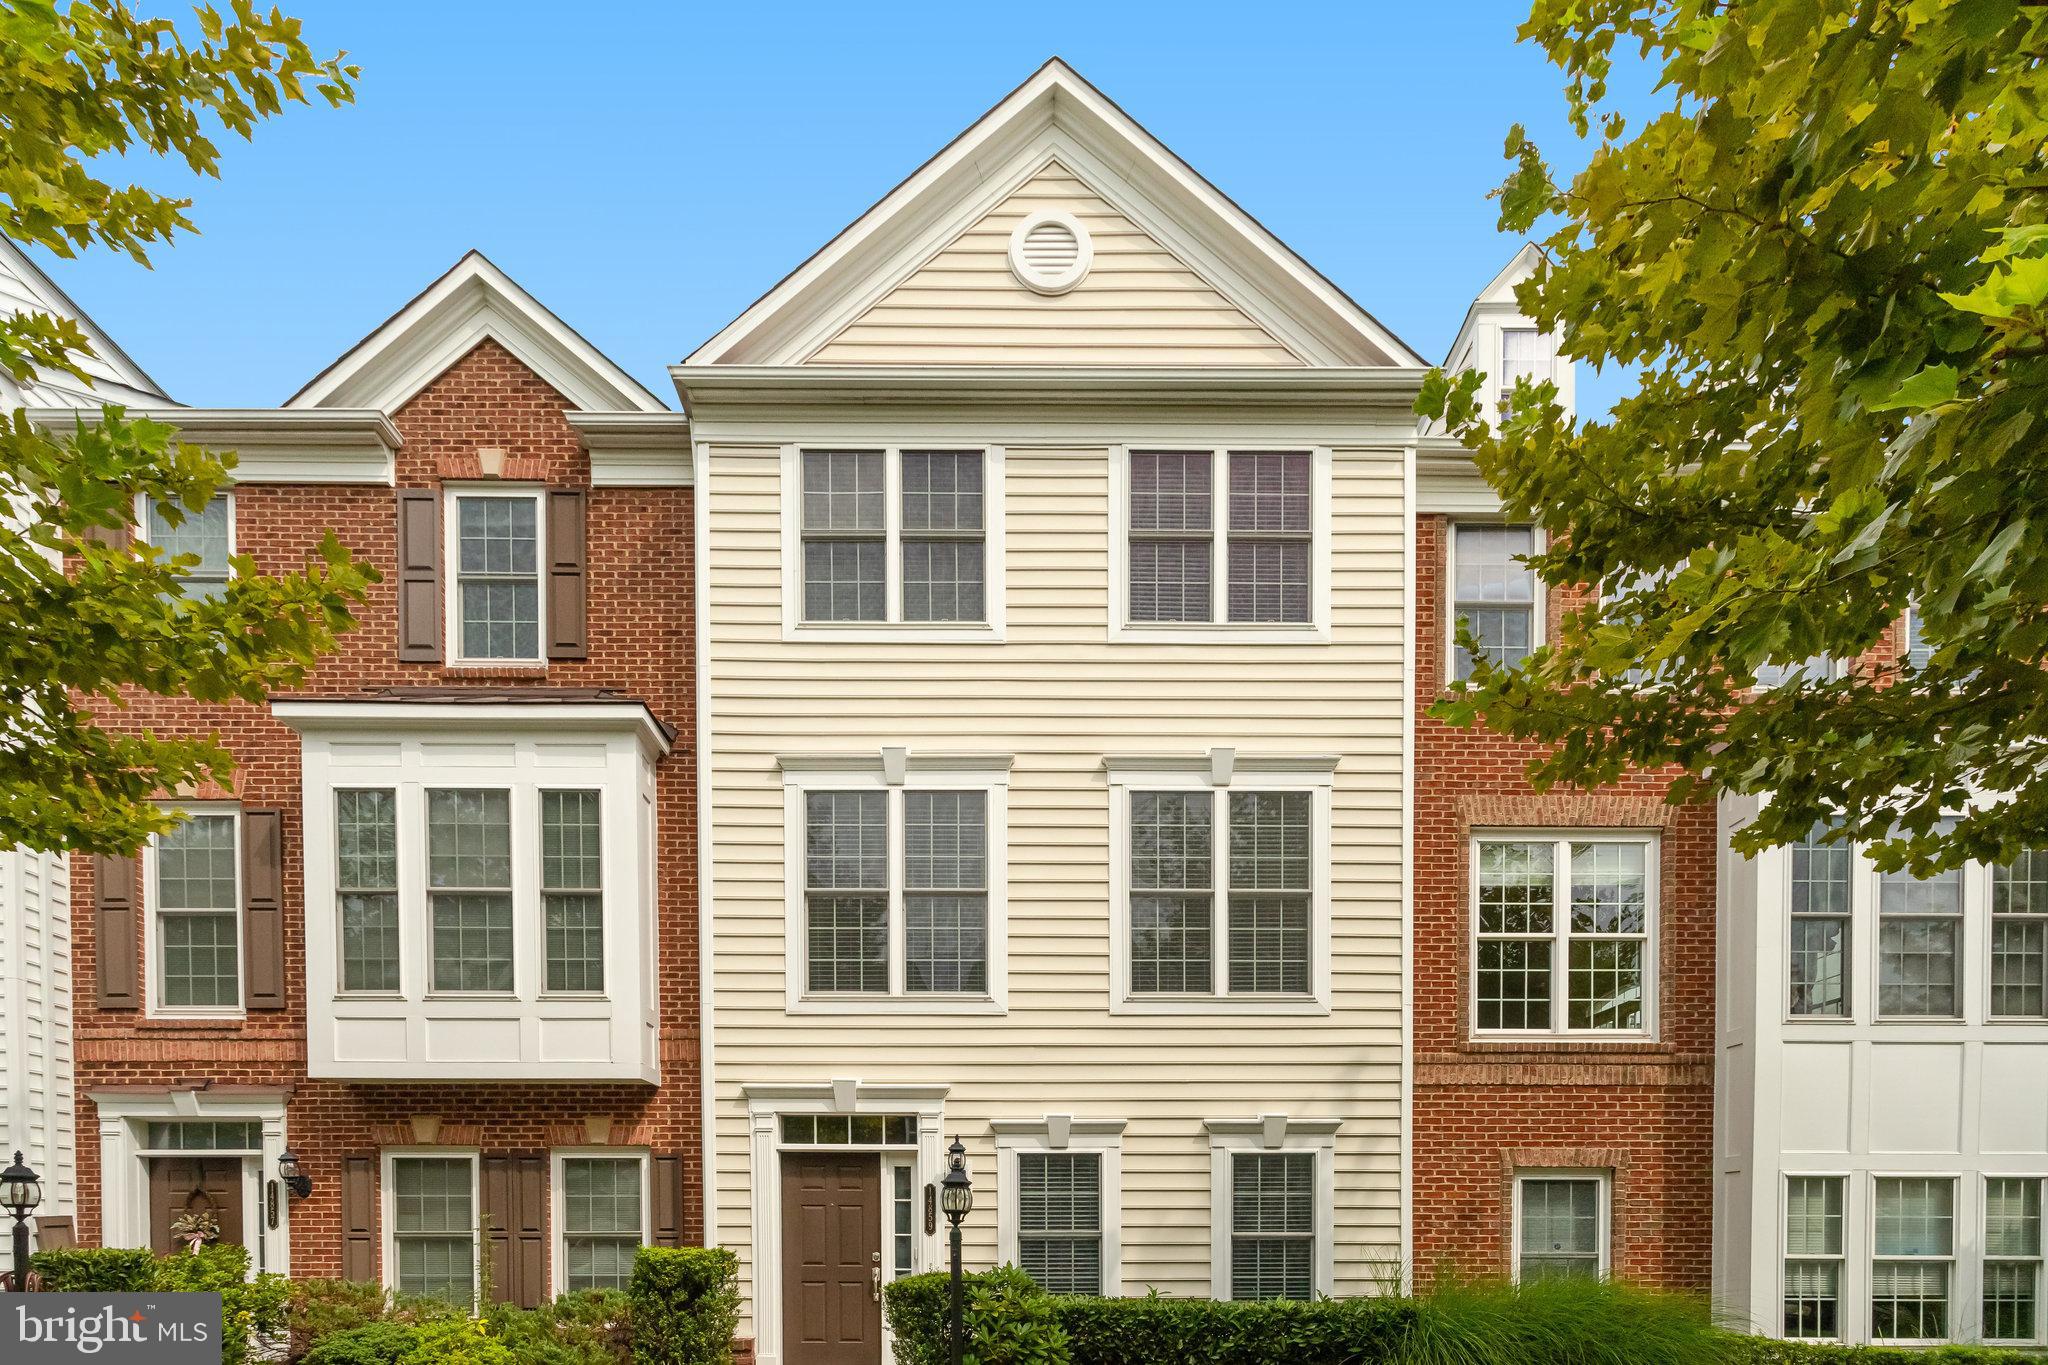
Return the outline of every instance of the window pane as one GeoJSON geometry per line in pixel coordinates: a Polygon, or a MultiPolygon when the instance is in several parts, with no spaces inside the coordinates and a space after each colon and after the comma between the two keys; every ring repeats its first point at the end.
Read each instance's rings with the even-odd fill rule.
{"type": "Polygon", "coordinates": [[[1213,455],[1207,451],[1165,452],[1131,452],[1130,526],[1133,531],[1209,531],[1213,523],[1213,455]]]}
{"type": "Polygon", "coordinates": [[[1571,846],[1571,903],[1570,926],[1572,933],[1641,934],[1647,929],[1647,847],[1640,843],[1576,843],[1571,846]]]}
{"type": "Polygon", "coordinates": [[[1925,636],[1922,614],[1916,605],[1909,605],[1906,615],[1906,662],[1915,669],[1927,668],[1935,648],[1925,636]]]}
{"type": "Polygon", "coordinates": [[[2035,1258],[2042,1254],[2041,1229],[2041,1180],[2028,1178],[1999,1178],[1986,1181],[1986,1224],[1985,1255],[1996,1258],[2035,1258]]]}
{"type": "Polygon", "coordinates": [[[2039,1292],[2041,1269],[2040,1263],[1991,1263],[1985,1265],[1983,1316],[1983,1336],[1988,1340],[2020,1341],[2033,1342],[2037,1335],[2039,1292]]]}
{"type": "Polygon", "coordinates": [[[1248,541],[1233,539],[1229,547],[1228,619],[1233,622],[1272,623],[1298,623],[1310,620],[1310,543],[1306,540],[1270,541],[1248,541]]]}
{"type": "Polygon", "coordinates": [[[1845,918],[1811,916],[1792,919],[1790,929],[1790,1008],[1794,1015],[1839,1016],[1847,1013],[1847,948],[1849,921],[1845,918]]]}
{"type": "Polygon", "coordinates": [[[1575,1276],[1597,1277],[1600,1271],[1599,1185],[1592,1179],[1528,1179],[1520,1182],[1520,1273],[1523,1280],[1575,1276]]]}
{"type": "Polygon", "coordinates": [[[913,890],[979,890],[987,885],[987,798],[984,792],[937,792],[911,791],[905,795],[906,843],[906,886],[913,890]]]}
{"type": "Polygon", "coordinates": [[[260,1124],[253,1122],[227,1121],[186,1121],[150,1122],[147,1132],[147,1147],[152,1150],[213,1151],[260,1151],[260,1124]]]}
{"type": "Polygon", "coordinates": [[[1952,1253],[1952,1223],[1953,1181],[1945,1178],[1881,1178],[1876,1181],[1875,1247],[1878,1256],[1946,1256],[1952,1253]]]}
{"type": "Polygon", "coordinates": [[[1232,1297],[1236,1299],[1312,1298],[1315,1213],[1315,1157],[1306,1153],[1233,1154],[1231,1201],[1232,1233],[1232,1297]]]}
{"type": "Polygon", "coordinates": [[[1880,972],[1879,1013],[1889,1017],[1950,1017],[1956,1015],[1956,919],[1902,918],[1887,916],[1880,921],[1880,972]]]}
{"type": "Polygon", "coordinates": [[[808,898],[807,953],[809,990],[884,993],[888,990],[887,898],[813,894],[808,898]]]}
{"type": "Polygon", "coordinates": [[[538,658],[539,589],[536,581],[464,581],[460,587],[463,657],[471,659],[529,659],[538,658]]]}
{"type": "Polygon", "coordinates": [[[543,898],[546,944],[546,989],[553,991],[596,992],[604,990],[604,959],[600,793],[592,791],[550,791],[541,793],[543,898]]]}
{"type": "Polygon", "coordinates": [[[1229,455],[1229,523],[1232,533],[1229,550],[1228,619],[1234,622],[1304,622],[1310,619],[1310,456],[1305,452],[1234,452],[1229,455]]]}
{"type": "Polygon", "coordinates": [[[1310,852],[1311,795],[1305,792],[1233,793],[1230,797],[1230,924],[1229,989],[1233,992],[1270,992],[1304,994],[1309,990],[1310,852]]]}
{"type": "Polygon", "coordinates": [[[1786,1264],[1783,1312],[1785,1336],[1796,1339],[1834,1339],[1839,1337],[1840,1267],[1839,1262],[1791,1261],[1786,1264]]]}
{"type": "Polygon", "coordinates": [[[1209,621],[1212,615],[1213,458],[1209,451],[1193,452],[1133,452],[1130,458],[1130,568],[1129,615],[1134,622],[1209,621]]]}
{"type": "Polygon", "coordinates": [[[1240,531],[1308,534],[1311,529],[1310,455],[1306,452],[1232,452],[1229,456],[1229,527],[1233,532],[1240,531]]]}
{"type": "Polygon", "coordinates": [[[538,508],[534,498],[522,497],[457,497],[458,576],[462,655],[469,658],[539,658],[538,508]]]}
{"type": "Polygon", "coordinates": [[[1479,844],[1479,931],[1483,934],[1550,934],[1553,930],[1553,876],[1554,846],[1548,843],[1516,843],[1488,842],[1479,844]]]}
{"type": "Polygon", "coordinates": [[[812,621],[881,621],[886,617],[885,544],[879,540],[812,540],[804,542],[804,619],[812,621]]]}
{"type": "MultiPolygon", "coordinates": [[[[1536,596],[1534,571],[1517,558],[1534,553],[1534,533],[1529,527],[1455,526],[1453,607],[1458,618],[1466,622],[1479,640],[1481,652],[1498,665],[1511,665],[1526,657],[1533,645],[1533,615],[1536,596]]],[[[1470,676],[1470,659],[1462,655],[1457,661],[1457,677],[1470,676]]]]}
{"type": "Polygon", "coordinates": [[[1207,622],[1212,614],[1211,540],[1148,539],[1133,539],[1130,548],[1131,574],[1128,611],[1133,622],[1207,622]]]}
{"type": "Polygon", "coordinates": [[[980,531],[983,527],[983,457],[980,451],[904,451],[901,456],[902,502],[902,527],[907,532],[928,531],[980,531]]]}
{"type": "Polygon", "coordinates": [[[1551,1028],[1552,943],[1547,940],[1480,940],[1477,959],[1478,1027],[1483,1030],[1547,1030],[1551,1028]]]}
{"type": "Polygon", "coordinates": [[[1043,1289],[1056,1294],[1101,1294],[1100,1156],[1096,1154],[1026,1154],[1019,1154],[1019,1249],[1021,1265],[1043,1289]]]}
{"type": "Polygon", "coordinates": [[[396,860],[396,818],[394,793],[386,790],[340,790],[335,792],[341,948],[342,989],[349,991],[395,991],[400,989],[399,924],[396,860]]]}
{"type": "Polygon", "coordinates": [[[1214,910],[1210,889],[1213,872],[1213,798],[1207,793],[1136,792],[1131,795],[1131,872],[1132,992],[1208,992],[1213,990],[1212,939],[1214,910]],[[1200,894],[1147,894],[1177,891],[1200,894]]]}
{"type": "Polygon", "coordinates": [[[163,1004],[168,1007],[232,1007],[239,1004],[237,916],[231,913],[180,913],[161,916],[162,984],[163,1004]]]}
{"type": "Polygon", "coordinates": [[[537,504],[529,497],[461,497],[457,499],[459,527],[459,567],[464,574],[508,575],[534,575],[537,571],[537,504]]]}
{"type": "Polygon", "coordinates": [[[903,543],[903,619],[907,621],[958,621],[979,622],[985,620],[984,545],[980,539],[932,540],[905,539],[903,543]]]}
{"type": "Polygon", "coordinates": [[[1488,842],[1479,843],[1476,856],[1478,889],[1478,942],[1475,956],[1477,1005],[1476,1027],[1483,1030],[1547,1030],[1551,1028],[1552,943],[1548,937],[1554,930],[1554,845],[1547,842],[1488,842]]]}
{"type": "Polygon", "coordinates": [[[433,916],[433,988],[438,991],[509,992],[513,989],[513,898],[509,895],[437,893],[431,897],[433,916]]]}
{"type": "Polygon", "coordinates": [[[1573,939],[1570,944],[1568,1028],[1594,1030],[1636,1030],[1642,1028],[1643,943],[1639,941],[1573,939]]]}
{"type": "Polygon", "coordinates": [[[906,886],[908,892],[950,892],[955,894],[907,894],[905,899],[907,991],[986,992],[987,796],[982,792],[910,792],[905,794],[906,886]]]}
{"type": "Polygon", "coordinates": [[[2048,851],[2028,851],[2010,866],[1992,868],[1992,925],[1991,1012],[1994,1016],[2038,1018],[2048,1014],[2048,851]]]}
{"type": "Polygon", "coordinates": [[[1906,915],[1951,915],[1961,913],[1961,869],[1953,868],[1923,879],[1903,870],[1880,875],[1880,908],[1882,913],[1906,915]]]}
{"type": "Polygon", "coordinates": [[[1941,1340],[1948,1336],[1947,1306],[1949,1265],[1939,1262],[1879,1262],[1873,1266],[1872,1295],[1873,1337],[1878,1340],[1941,1340]]]}
{"type": "Polygon", "coordinates": [[[237,816],[230,814],[193,814],[158,839],[156,862],[158,905],[160,909],[237,909],[237,816]]]}
{"type": "Polygon", "coordinates": [[[394,1228],[398,1257],[398,1287],[401,1293],[441,1297],[465,1305],[473,1298],[475,1259],[472,1169],[469,1160],[454,1158],[399,1158],[392,1161],[394,1228]]]}
{"type": "Polygon", "coordinates": [[[807,886],[821,890],[885,890],[887,886],[886,855],[886,794],[879,791],[815,792],[806,796],[806,850],[807,886]]]}
{"type": "Polygon", "coordinates": [[[985,993],[987,989],[986,897],[982,896],[905,896],[906,927],[906,989],[913,992],[985,993]]]}
{"type": "Polygon", "coordinates": [[[511,888],[510,816],[510,794],[502,790],[441,790],[429,791],[429,875],[432,888],[496,890],[511,888]]]}
{"type": "Polygon", "coordinates": [[[914,1228],[913,1192],[910,1166],[902,1164],[891,1166],[891,1217],[892,1267],[896,1277],[913,1274],[914,1228]]]}
{"type": "Polygon", "coordinates": [[[806,451],[803,455],[803,531],[882,532],[886,527],[884,456],[880,451],[806,451]]]}
{"type": "Polygon", "coordinates": [[[630,1280],[633,1256],[642,1241],[642,1166],[637,1159],[601,1158],[572,1158],[563,1160],[564,1204],[564,1235],[568,1291],[625,1288],[630,1280]]]}
{"type": "Polygon", "coordinates": [[[240,1005],[239,974],[238,817],[232,814],[193,814],[158,839],[155,860],[159,935],[161,1004],[168,1008],[219,1008],[240,1005]]]}
{"type": "Polygon", "coordinates": [[[143,539],[158,549],[166,560],[187,555],[196,556],[199,562],[182,570],[179,580],[187,597],[213,598],[222,595],[230,570],[229,562],[232,552],[228,495],[216,495],[197,513],[185,513],[181,525],[173,528],[161,502],[147,498],[143,539]]]}
{"type": "Polygon", "coordinates": [[[1842,1253],[1843,1181],[1833,1177],[1794,1177],[1787,1180],[1786,1251],[1791,1256],[1833,1256],[1842,1253]]]}

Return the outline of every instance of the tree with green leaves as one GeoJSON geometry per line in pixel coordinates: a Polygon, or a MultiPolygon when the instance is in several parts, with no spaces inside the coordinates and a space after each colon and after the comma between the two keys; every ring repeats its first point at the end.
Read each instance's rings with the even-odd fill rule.
{"type": "MultiPolygon", "coordinates": [[[[173,427],[108,408],[59,433],[40,430],[21,409],[0,420],[0,846],[128,853],[171,822],[153,797],[232,774],[231,758],[213,738],[167,737],[95,725],[96,712],[116,712],[125,689],[208,701],[261,701],[272,689],[294,685],[351,621],[374,571],[355,563],[331,532],[304,571],[266,577],[242,557],[222,593],[185,595],[178,580],[197,560],[122,543],[140,498],[149,498],[173,525],[206,507],[235,461],[178,441],[173,427]]],[[[218,175],[214,128],[246,139],[259,121],[315,94],[333,106],[352,100],[357,67],[311,53],[295,19],[236,0],[227,16],[210,6],[197,10],[189,37],[168,21],[136,16],[117,0],[0,0],[0,233],[67,257],[92,246],[120,251],[147,265],[149,249],[193,230],[187,201],[96,176],[95,159],[141,152],[180,159],[195,173],[218,175]]],[[[32,313],[0,318],[0,367],[20,386],[61,373],[89,383],[81,364],[92,348],[75,320],[32,313]]]]}
{"type": "Polygon", "coordinates": [[[1538,784],[1600,785],[1633,768],[1680,765],[1677,794],[1769,794],[1763,813],[1735,838],[1745,852],[1797,839],[1823,823],[1870,842],[1879,865],[1927,870],[2048,844],[2048,211],[2048,4],[2026,0],[1537,0],[1521,33],[1563,69],[1573,126],[1594,144],[1588,167],[1562,185],[1518,126],[1507,138],[1512,171],[1499,193],[1503,230],[1537,230],[1546,262],[1516,297],[1576,360],[1636,370],[1640,387],[1606,413],[1568,422],[1550,385],[1521,385],[1498,428],[1484,419],[1477,375],[1430,377],[1419,407],[1469,444],[1507,511],[1548,533],[1534,568],[1551,585],[1605,585],[1597,602],[1569,613],[1557,637],[1511,669],[1481,665],[1436,713],[1549,745],[1531,771],[1538,784]],[[1614,110],[1609,83],[1617,50],[1662,71],[1654,115],[1635,127],[1614,110]],[[1899,625],[1910,609],[1916,650],[1904,656],[1899,625]]]}

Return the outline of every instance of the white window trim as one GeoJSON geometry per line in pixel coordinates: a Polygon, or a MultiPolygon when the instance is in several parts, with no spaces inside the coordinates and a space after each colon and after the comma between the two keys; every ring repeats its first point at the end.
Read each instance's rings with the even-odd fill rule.
{"type": "MultiPolygon", "coordinates": [[[[235,833],[235,902],[230,911],[236,926],[236,1004],[231,1006],[168,1006],[163,1003],[165,958],[161,930],[162,907],[158,887],[158,838],[153,836],[143,850],[147,1018],[230,1020],[245,1018],[247,1011],[247,927],[244,909],[244,858],[246,833],[239,802],[214,800],[167,802],[166,806],[190,816],[225,815],[233,818],[235,833]]],[[[176,914],[209,912],[171,911],[176,914]]]]}
{"type": "Polygon", "coordinates": [[[786,900],[785,1007],[788,1014],[858,1015],[880,1013],[998,1015],[1007,1013],[1007,815],[1010,757],[981,754],[919,753],[900,747],[885,747],[877,754],[826,755],[781,759],[785,807],[785,896],[786,900]],[[912,992],[905,990],[904,792],[915,791],[982,791],[987,797],[987,887],[986,938],[988,991],[982,995],[912,992]],[[888,994],[809,993],[806,925],[805,798],[811,791],[883,791],[887,796],[887,846],[889,890],[890,986],[888,994]]]}
{"type": "Polygon", "coordinates": [[[1020,1155],[1089,1153],[1099,1155],[1101,1266],[1101,1295],[1114,1299],[1123,1295],[1121,1252],[1122,1187],[1121,1182],[1121,1148],[1126,1119],[1049,1114],[1037,1119],[997,1119],[989,1125],[995,1136],[998,1170],[997,1222],[999,1258],[1004,1264],[1021,1264],[1020,1155]]]}
{"type": "Polygon", "coordinates": [[[1136,1015],[1328,1015],[1331,1011],[1331,809],[1337,757],[1322,755],[1259,755],[1219,747],[1199,756],[1174,755],[1111,756],[1105,759],[1110,795],[1111,948],[1110,1013],[1136,1015]],[[1227,808],[1223,802],[1230,792],[1305,791],[1311,794],[1310,992],[1305,996],[1228,992],[1227,879],[1222,873],[1228,854],[1228,837],[1212,839],[1219,872],[1212,880],[1212,993],[1197,995],[1134,995],[1131,989],[1130,826],[1132,792],[1193,790],[1210,789],[1217,800],[1216,829],[1227,837],[1227,808]]]}
{"type": "MultiPolygon", "coordinates": [[[[232,561],[238,552],[237,500],[232,484],[225,484],[218,488],[213,496],[225,502],[227,517],[227,546],[229,561],[225,577],[230,582],[237,576],[232,561]]],[[[147,541],[148,518],[150,506],[155,500],[150,495],[138,493],[134,503],[134,519],[139,538],[147,541]]],[[[187,581],[187,575],[178,575],[180,583],[187,581]]]]}
{"type": "Polygon", "coordinates": [[[472,1308],[481,1285],[481,1264],[486,1251],[481,1204],[480,1151],[473,1147],[414,1146],[385,1147],[380,1154],[380,1179],[379,1206],[381,1225],[383,1284],[393,1292],[400,1292],[395,1221],[395,1161],[408,1158],[459,1159],[468,1161],[471,1178],[472,1308]]]}
{"type": "Polygon", "coordinates": [[[545,666],[548,661],[548,534],[546,488],[537,485],[488,483],[451,483],[444,486],[442,516],[446,641],[444,651],[450,667],[478,669],[545,666]],[[537,613],[536,654],[531,656],[471,657],[462,653],[460,532],[457,502],[463,498],[527,499],[533,502],[535,510],[537,613]]]}
{"type": "Polygon", "coordinates": [[[1769,1322],[1769,1335],[1796,1341],[1846,1343],[1849,1338],[1844,1330],[1852,1320],[1856,1289],[1851,1262],[1852,1232],[1857,1222],[1856,1196],[1858,1187],[1852,1171],[1787,1169],[1780,1172],[1776,1218],[1777,1298],[1769,1322]],[[1808,1255],[1793,1257],[1789,1250],[1788,1226],[1789,1210],[1789,1185],[1793,1180],[1828,1179],[1839,1181],[1842,1191],[1841,1251],[1832,1256],[1808,1255]],[[1838,1267],[1836,1304],[1837,1332],[1833,1337],[1786,1337],[1784,1331],[1784,1308],[1788,1288],[1787,1269],[1791,1259],[1806,1261],[1831,1261],[1838,1267]]]}
{"type": "Polygon", "coordinates": [[[649,1246],[651,1218],[651,1170],[648,1149],[635,1147],[580,1146],[551,1148],[549,1202],[552,1227],[551,1268],[552,1293],[557,1296],[568,1293],[568,1272],[565,1161],[573,1159],[604,1159],[635,1162],[640,1171],[640,1195],[639,1246],[649,1246]]]}
{"type": "MultiPolygon", "coordinates": [[[[1549,1039],[1631,1042],[1654,1041],[1659,1037],[1659,1010],[1661,938],[1661,839],[1657,830],[1616,828],[1556,829],[1492,828],[1472,831],[1467,844],[1468,889],[1467,916],[1467,998],[1470,1038],[1483,1041],[1549,1039]],[[1480,1029],[1478,951],[1480,922],[1478,852],[1481,843],[1548,842],[1562,846],[1572,842],[1641,844],[1645,847],[1646,921],[1643,943],[1642,1028],[1633,1030],[1575,1029],[1568,1027],[1569,947],[1569,902],[1553,904],[1552,1027],[1546,1030],[1480,1029]]],[[[1552,867],[1560,886],[1569,888],[1569,852],[1552,867]]]]}
{"type": "MultiPolygon", "coordinates": [[[[1896,663],[1899,667],[1908,668],[1915,667],[1911,658],[1916,621],[1920,619],[1921,614],[1916,601],[1909,599],[1902,617],[1900,649],[1896,663]]],[[[1935,649],[1930,645],[1928,651],[1930,658],[1935,649]]]]}
{"type": "Polygon", "coordinates": [[[844,442],[812,441],[781,446],[780,472],[782,537],[782,638],[786,640],[827,640],[848,643],[877,642],[916,643],[999,643],[1006,637],[1005,580],[1005,518],[1006,448],[978,442],[883,442],[851,440],[844,442]],[[806,450],[880,451],[884,457],[885,620],[880,622],[811,622],[803,620],[802,454],[806,450]],[[901,455],[905,451],[982,451],[983,461],[984,622],[907,622],[902,620],[902,554],[901,455]]]}
{"type": "Polygon", "coordinates": [[[1849,904],[1840,917],[1846,922],[1843,971],[1846,975],[1844,1012],[1834,1015],[1795,1012],[1792,1005],[1792,930],[1798,919],[1824,919],[1832,916],[1816,915],[1795,916],[1792,907],[1795,846],[1787,844],[1773,851],[1777,855],[1783,908],[1780,942],[1780,1005],[1786,1026],[1816,1025],[1826,1027],[1854,1025],[1859,1017],[1859,1007],[1865,988],[1862,953],[1866,927],[1857,907],[1865,864],[1860,845],[1851,840],[1827,847],[1846,847],[1849,854],[1849,904]]]}
{"type": "Polygon", "coordinates": [[[1335,1150],[1341,1119],[1269,1113],[1250,1117],[1204,1119],[1211,1155],[1211,1222],[1212,1274],[1211,1297],[1221,1302],[1232,1299],[1232,1157],[1238,1153],[1309,1154],[1315,1158],[1316,1197],[1312,1268],[1314,1297],[1323,1298],[1334,1294],[1335,1150]]]}
{"type": "Polygon", "coordinates": [[[1983,1337],[1985,1344],[2009,1347],[2037,1347],[2048,1341],[2048,1291],[2048,1172],[1983,1172],[1977,1187],[1978,1208],[1975,1223],[1977,1285],[1975,1311],[1981,1333],[1984,1298],[1988,1266],[1994,1262],[2004,1264],[2022,1263],[2031,1259],[2035,1267],[2036,1334],[2026,1338],[1983,1337]],[[2042,1248],[2033,1258],[1991,1256],[1988,1252],[1988,1187],[1992,1180],[2032,1181],[2041,1187],[2040,1197],[2043,1207],[2042,1248]]]}
{"type": "MultiPolygon", "coordinates": [[[[1547,548],[1547,536],[1541,527],[1525,522],[1503,518],[1464,515],[1446,518],[1442,607],[1444,619],[1442,664],[1439,686],[1447,687],[1456,681],[1459,657],[1456,547],[1459,527],[1506,529],[1527,528],[1531,533],[1532,554],[1543,554],[1547,548]]],[[[1547,644],[1547,586],[1539,574],[1531,567],[1532,588],[1530,646],[1531,652],[1547,644]]]]}
{"type": "Polygon", "coordinates": [[[1611,1276],[1613,1189],[1613,1171],[1605,1168],[1516,1168],[1513,1180],[1511,1218],[1511,1273],[1514,1281],[1519,1284],[1521,1276],[1523,1205],[1523,1186],[1529,1180],[1591,1180],[1597,1185],[1597,1224],[1600,1279],[1605,1280],[1611,1276]]]}
{"type": "MultiPolygon", "coordinates": [[[[1981,1208],[1975,1221],[1969,1220],[1962,1172],[1950,1170],[1879,1170],[1870,1171],[1868,1181],[1870,1194],[1864,1209],[1864,1292],[1862,1297],[1864,1341],[1870,1345],[1915,1347],[1951,1344],[1956,1339],[1959,1305],[1969,1303],[1962,1292],[1965,1287],[1964,1252],[1976,1238],[1971,1228],[1982,1229],[1981,1208]],[[1878,1252],[1875,1225],[1878,1210],[1877,1185],[1884,1180],[1909,1180],[1948,1181],[1951,1187],[1950,1235],[1951,1249],[1947,1256],[1905,1256],[1883,1255],[1878,1252]],[[1951,1336],[1939,1338],[1878,1338],[1875,1333],[1875,1267],[1882,1262],[1939,1264],[1947,1266],[1947,1319],[1951,1336]]],[[[1970,1309],[1972,1322],[1981,1311],[1981,1283],[1974,1290],[1978,1302],[1970,1309]]],[[[1981,1242],[1973,1246],[1981,1272],[1981,1242]]],[[[1982,1185],[1975,1191],[1981,1204],[1982,1185]]]]}
{"type": "Polygon", "coordinates": [[[1305,444],[1246,443],[1217,446],[1154,442],[1116,445],[1110,448],[1109,599],[1108,637],[1112,642],[1167,644],[1328,643],[1331,638],[1331,595],[1333,456],[1331,447],[1305,444]],[[1207,449],[1211,451],[1215,471],[1212,481],[1212,620],[1194,623],[1133,623],[1129,617],[1131,451],[1207,449]],[[1308,622],[1277,623],[1227,621],[1228,566],[1228,456],[1232,453],[1276,453],[1309,453],[1311,474],[1310,615],[1308,622]]]}
{"type": "Polygon", "coordinates": [[[251,1277],[260,1272],[290,1273],[290,1216],[293,1202],[279,1189],[277,1226],[268,1225],[266,1192],[275,1181],[276,1162],[286,1149],[286,1096],[281,1092],[212,1096],[194,1089],[151,1094],[114,1091],[91,1092],[97,1113],[101,1171],[102,1244],[143,1249],[151,1245],[148,1169],[145,1154],[148,1122],[187,1119],[259,1122],[262,1131],[260,1156],[243,1157],[244,1227],[250,1234],[251,1277]]]}

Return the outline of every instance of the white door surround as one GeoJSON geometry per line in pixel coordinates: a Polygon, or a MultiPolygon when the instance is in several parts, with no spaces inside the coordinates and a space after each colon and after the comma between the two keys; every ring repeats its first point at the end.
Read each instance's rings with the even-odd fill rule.
{"type": "Polygon", "coordinates": [[[291,1199],[280,1184],[277,1193],[278,1224],[268,1225],[268,1197],[278,1158],[286,1148],[285,1115],[288,1094],[281,1090],[255,1090],[216,1094],[194,1089],[153,1092],[89,1091],[97,1110],[101,1173],[101,1245],[146,1249],[151,1243],[148,1164],[150,1149],[148,1130],[150,1122],[202,1121],[253,1122],[260,1123],[260,1151],[243,1159],[243,1224],[253,1272],[290,1273],[289,1216],[291,1199]]]}

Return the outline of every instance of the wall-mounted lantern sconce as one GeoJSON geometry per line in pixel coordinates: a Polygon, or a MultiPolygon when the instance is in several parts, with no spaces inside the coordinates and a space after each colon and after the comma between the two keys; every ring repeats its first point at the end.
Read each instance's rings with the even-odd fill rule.
{"type": "Polygon", "coordinates": [[[301,1171],[298,1158],[292,1150],[287,1149],[278,1157],[278,1175],[294,1199],[304,1199],[310,1195],[313,1185],[312,1178],[301,1171]]]}

